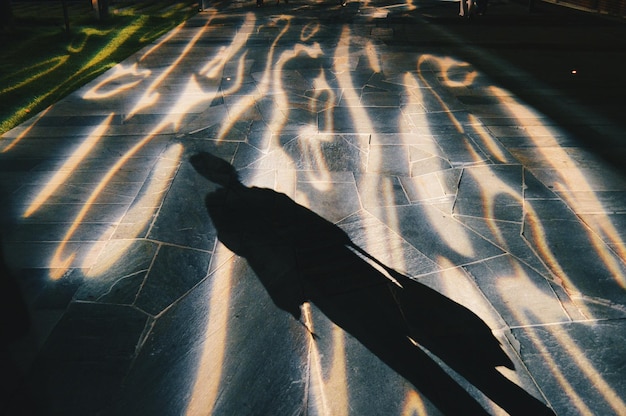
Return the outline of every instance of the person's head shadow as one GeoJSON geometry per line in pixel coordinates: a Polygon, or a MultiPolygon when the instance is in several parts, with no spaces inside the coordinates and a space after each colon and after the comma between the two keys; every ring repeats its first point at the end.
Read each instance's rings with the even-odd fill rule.
{"type": "Polygon", "coordinates": [[[210,181],[220,186],[227,188],[243,186],[240,181],[236,169],[228,162],[207,152],[202,152],[191,156],[190,161],[195,170],[204,177],[210,181]]]}
{"type": "Polygon", "coordinates": [[[310,301],[329,319],[351,335],[392,369],[411,383],[445,414],[488,414],[477,401],[428,355],[435,355],[500,406],[512,414],[554,414],[547,406],[507,379],[496,370],[497,366],[515,367],[487,325],[473,312],[436,291],[390,268],[353,243],[343,230],[282,194],[270,189],[243,186],[233,165],[208,153],[200,153],[191,157],[191,162],[196,171],[221,187],[205,196],[207,209],[221,242],[235,253],[245,258],[277,306],[300,319],[300,305],[310,301]]]}

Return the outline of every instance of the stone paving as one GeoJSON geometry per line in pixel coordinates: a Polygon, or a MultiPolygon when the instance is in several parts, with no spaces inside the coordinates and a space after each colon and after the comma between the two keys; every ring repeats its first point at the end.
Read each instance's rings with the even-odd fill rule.
{"type": "MultiPolygon", "coordinates": [[[[589,131],[603,132],[603,143],[620,139],[620,123],[588,110],[533,78],[523,67],[509,67],[505,77],[518,83],[534,79],[525,99],[502,83],[502,55],[494,55],[494,33],[473,46],[463,43],[463,32],[483,36],[485,27],[456,19],[457,3],[384,4],[351,2],[346,5],[293,1],[287,4],[224,3],[210,8],[0,139],[0,186],[4,261],[18,288],[12,299],[14,322],[20,323],[18,296],[24,298],[30,325],[3,350],[10,386],[2,393],[14,414],[71,415],[381,415],[493,414],[626,415],[626,361],[623,348],[626,331],[626,180],[623,172],[600,155],[624,153],[621,147],[589,146],[589,131]],[[546,112],[529,103],[534,98],[546,105],[546,112]]],[[[524,13],[523,5],[496,2],[489,11],[509,20],[524,13]]],[[[609,24],[609,33],[622,33],[624,24],[609,24]]]]}

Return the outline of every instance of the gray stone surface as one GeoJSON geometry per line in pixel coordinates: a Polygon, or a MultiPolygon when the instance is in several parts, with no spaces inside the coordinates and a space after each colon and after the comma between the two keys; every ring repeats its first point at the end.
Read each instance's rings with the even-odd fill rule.
{"type": "Polygon", "coordinates": [[[252,3],[236,1],[213,6],[43,112],[0,137],[0,220],[4,259],[28,308],[31,325],[26,335],[8,342],[5,357],[22,377],[10,404],[43,415],[273,415],[540,414],[550,407],[557,415],[626,415],[623,348],[626,317],[626,178],[621,159],[624,101],[609,91],[624,89],[623,77],[572,79],[565,52],[585,62],[592,41],[607,40],[595,59],[624,58],[624,24],[543,5],[536,15],[515,2],[494,2],[488,14],[470,22],[457,18],[458,3],[425,1],[410,4],[293,2],[256,8],[252,3]],[[236,170],[243,187],[224,190],[189,162],[198,152],[208,152],[236,170]],[[604,103],[588,99],[592,85],[606,93],[604,103]]]}

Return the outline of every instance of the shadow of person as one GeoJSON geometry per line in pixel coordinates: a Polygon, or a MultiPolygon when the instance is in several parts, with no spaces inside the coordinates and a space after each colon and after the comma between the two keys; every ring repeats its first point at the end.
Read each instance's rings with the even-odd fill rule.
{"type": "Polygon", "coordinates": [[[444,414],[457,415],[475,415],[488,414],[477,401],[438,365],[424,350],[436,356],[512,415],[543,415],[554,414],[547,406],[510,381],[496,370],[497,366],[514,367],[487,325],[469,310],[432,289],[409,278],[386,266],[354,244],[343,230],[282,194],[270,189],[243,186],[233,166],[209,153],[198,153],[189,160],[198,173],[221,187],[206,196],[206,207],[221,242],[233,252],[245,258],[277,306],[300,320],[302,303],[311,302],[334,323],[350,334],[391,368],[410,382],[444,414]]]}

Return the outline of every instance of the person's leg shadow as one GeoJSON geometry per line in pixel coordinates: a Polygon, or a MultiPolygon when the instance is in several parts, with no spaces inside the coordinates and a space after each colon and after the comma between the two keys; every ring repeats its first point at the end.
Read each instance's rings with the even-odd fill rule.
{"type": "Polygon", "coordinates": [[[543,415],[554,414],[551,409],[500,374],[495,366],[514,367],[487,325],[471,311],[437,292],[384,265],[354,244],[343,230],[282,194],[270,189],[244,186],[240,182],[233,166],[209,153],[198,153],[190,160],[196,171],[221,187],[206,196],[206,206],[220,241],[236,254],[245,258],[277,306],[300,320],[300,306],[307,301],[312,303],[333,322],[354,337],[392,369],[409,381],[446,415],[479,415],[488,413],[434,361],[422,349],[427,349],[512,415],[543,415]]]}

